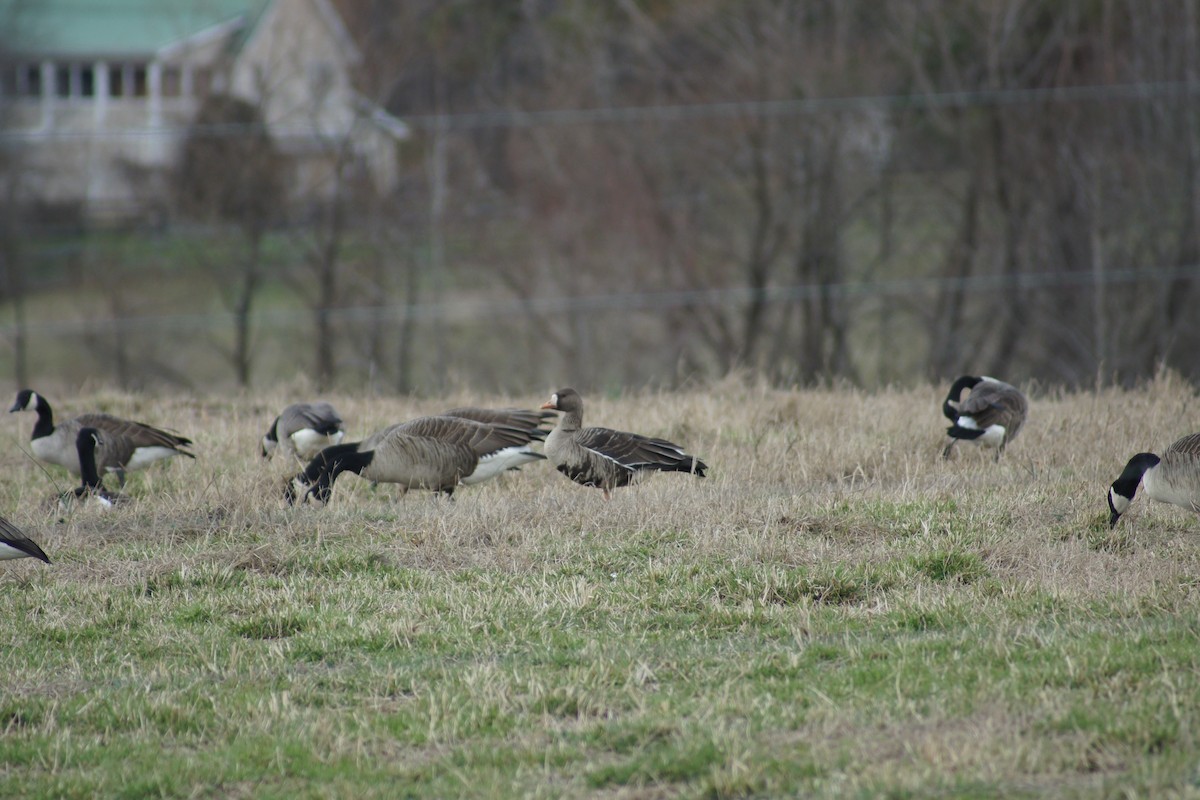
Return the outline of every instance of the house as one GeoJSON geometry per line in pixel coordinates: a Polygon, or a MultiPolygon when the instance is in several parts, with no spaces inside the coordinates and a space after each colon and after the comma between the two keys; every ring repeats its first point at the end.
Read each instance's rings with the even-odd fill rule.
{"type": "Polygon", "coordinates": [[[330,0],[0,0],[0,142],[7,154],[6,180],[20,182],[20,193],[46,204],[80,207],[88,219],[119,218],[143,213],[156,193],[147,189],[171,174],[184,139],[204,99],[212,93],[228,94],[256,105],[273,140],[292,166],[288,188],[296,197],[309,198],[330,194],[339,159],[356,158],[382,191],[396,181],[396,145],[409,133],[404,125],[357,93],[351,80],[361,57],[330,0]]]}

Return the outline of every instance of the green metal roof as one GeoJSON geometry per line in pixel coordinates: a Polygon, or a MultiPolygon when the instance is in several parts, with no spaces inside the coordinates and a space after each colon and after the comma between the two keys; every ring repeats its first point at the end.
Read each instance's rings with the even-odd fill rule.
{"type": "Polygon", "coordinates": [[[0,0],[0,38],[9,52],[62,57],[149,57],[170,45],[190,38],[223,24],[242,23],[236,43],[240,43],[255,24],[270,0],[0,0]]]}

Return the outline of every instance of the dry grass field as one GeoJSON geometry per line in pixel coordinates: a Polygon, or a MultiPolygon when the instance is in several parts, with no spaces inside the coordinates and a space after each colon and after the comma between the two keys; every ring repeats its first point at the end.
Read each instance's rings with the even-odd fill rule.
{"type": "MultiPolygon", "coordinates": [[[[56,488],[24,455],[34,416],[11,414],[3,430],[0,511],[28,530],[55,562],[1,562],[0,795],[8,797],[328,797],[1149,796],[1200,796],[1200,519],[1140,497],[1115,531],[1108,530],[1105,491],[1131,455],[1200,429],[1197,389],[1167,375],[1136,391],[1031,392],[1031,421],[1000,463],[968,446],[943,463],[942,386],[868,393],[849,389],[781,391],[735,380],[688,392],[587,396],[586,422],[672,438],[711,464],[710,478],[663,474],[606,502],[541,464],[459,492],[453,502],[342,477],[329,507],[282,507],[279,491],[292,466],[258,459],[256,443],[280,407],[309,393],[277,391],[240,397],[141,397],[103,391],[48,397],[59,416],[100,409],[175,428],[195,439],[198,461],[179,460],[132,476],[127,508],[60,512],[48,503],[56,488]]],[[[536,406],[557,386],[525,397],[365,398],[333,394],[354,438],[392,422],[464,403],[536,406]]]]}

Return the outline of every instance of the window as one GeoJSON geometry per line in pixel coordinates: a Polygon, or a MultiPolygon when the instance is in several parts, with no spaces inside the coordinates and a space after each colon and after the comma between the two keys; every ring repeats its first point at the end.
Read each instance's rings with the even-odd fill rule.
{"type": "Polygon", "coordinates": [[[111,97],[122,97],[127,94],[126,81],[126,75],[122,65],[114,65],[109,67],[109,93],[111,97]]]}
{"type": "Polygon", "coordinates": [[[79,94],[83,97],[93,97],[95,94],[95,80],[94,67],[90,65],[84,65],[79,68],[79,94]]]}
{"type": "Polygon", "coordinates": [[[17,93],[27,96],[40,96],[42,92],[42,74],[40,65],[36,64],[27,64],[19,67],[17,93]]]}
{"type": "Polygon", "coordinates": [[[66,98],[71,96],[71,69],[70,65],[59,65],[55,67],[55,89],[54,93],[57,97],[66,98]]]}
{"type": "Polygon", "coordinates": [[[148,94],[147,85],[147,67],[144,63],[133,66],[132,73],[132,90],[131,95],[139,97],[144,97],[148,94]]]}

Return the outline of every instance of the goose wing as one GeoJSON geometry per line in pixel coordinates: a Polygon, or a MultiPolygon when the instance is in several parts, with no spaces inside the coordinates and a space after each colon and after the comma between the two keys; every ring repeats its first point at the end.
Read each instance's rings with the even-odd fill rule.
{"type": "Polygon", "coordinates": [[[1194,459],[1200,459],[1200,433],[1195,433],[1181,438],[1168,447],[1167,453],[1190,457],[1194,459]]]}
{"type": "Polygon", "coordinates": [[[344,421],[329,402],[318,402],[316,403],[298,403],[288,406],[280,415],[277,425],[277,435],[279,430],[286,431],[286,436],[299,430],[310,429],[325,434],[331,434],[341,429],[344,421]]]}
{"type": "Polygon", "coordinates": [[[412,435],[423,436],[457,444],[466,444],[477,454],[482,456],[510,447],[518,447],[529,444],[534,438],[533,432],[527,429],[499,424],[488,424],[460,417],[442,415],[418,418],[395,427],[412,435]]]}
{"type": "Polygon", "coordinates": [[[1027,411],[1027,402],[1022,394],[1011,385],[989,381],[977,385],[968,397],[960,403],[958,413],[960,417],[965,416],[971,417],[982,430],[996,424],[1002,425],[1010,429],[1010,439],[1013,432],[1011,429],[1014,424],[1019,425],[1024,418],[1027,411]]]}
{"type": "Polygon", "coordinates": [[[542,427],[555,418],[555,412],[546,410],[530,410],[514,408],[493,409],[472,407],[460,407],[443,412],[442,416],[461,418],[486,424],[499,425],[526,430],[532,432],[532,438],[542,440],[548,433],[550,429],[542,427]]]}
{"type": "Polygon", "coordinates": [[[599,457],[609,460],[630,471],[645,469],[691,469],[694,462],[696,471],[702,475],[707,465],[684,452],[682,448],[668,441],[605,428],[594,427],[580,430],[574,438],[576,444],[599,457]]]}
{"type": "Polygon", "coordinates": [[[16,526],[4,518],[0,518],[0,543],[26,554],[30,557],[36,558],[48,564],[50,560],[38,545],[16,526]]]}
{"type": "Polygon", "coordinates": [[[101,413],[82,414],[74,419],[84,427],[93,427],[109,433],[127,437],[133,444],[135,448],[146,447],[163,447],[176,450],[185,455],[193,455],[182,449],[192,444],[190,439],[147,424],[124,419],[101,413]]]}

